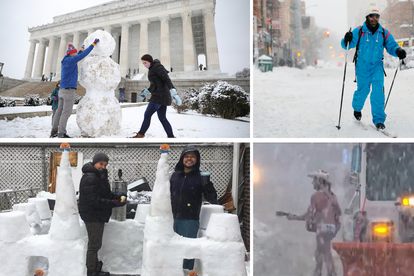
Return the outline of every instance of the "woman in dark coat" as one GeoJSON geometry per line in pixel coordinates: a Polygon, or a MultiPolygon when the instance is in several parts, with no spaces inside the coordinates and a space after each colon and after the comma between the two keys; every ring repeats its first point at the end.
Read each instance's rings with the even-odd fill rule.
{"type": "Polygon", "coordinates": [[[131,138],[143,138],[150,125],[152,115],[156,112],[161,123],[164,129],[167,134],[168,138],[175,138],[170,124],[166,117],[167,106],[170,106],[172,101],[171,96],[173,96],[179,106],[182,102],[178,97],[177,93],[168,75],[168,71],[163,66],[158,59],[153,60],[152,55],[146,54],[142,56],[141,60],[145,67],[149,69],[148,76],[150,83],[150,87],[145,89],[139,96],[143,101],[147,94],[151,93],[151,97],[144,115],[144,120],[139,131],[136,136],[131,138]]]}

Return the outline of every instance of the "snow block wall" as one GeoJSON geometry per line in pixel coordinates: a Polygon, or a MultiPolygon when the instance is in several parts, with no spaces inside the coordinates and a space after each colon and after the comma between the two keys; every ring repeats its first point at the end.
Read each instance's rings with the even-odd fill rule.
{"type": "Polygon", "coordinates": [[[161,153],[157,169],[157,173],[152,195],[150,210],[146,218],[144,234],[144,244],[142,276],[166,275],[173,276],[183,276],[183,260],[192,258],[199,259],[201,265],[196,269],[200,275],[217,276],[243,276],[247,275],[244,261],[246,251],[242,240],[238,223],[235,223],[233,215],[225,214],[213,214],[207,227],[206,233],[220,233],[197,239],[184,238],[173,231],[173,220],[171,208],[168,157],[168,153],[161,153]]]}
{"type": "Polygon", "coordinates": [[[50,214],[46,199],[31,199],[30,201],[36,204],[38,211],[38,216],[31,211],[25,212],[31,208],[27,206],[15,207],[16,210],[20,210],[24,207],[25,211],[15,211],[8,213],[0,213],[0,257],[1,263],[0,276],[21,275],[34,275],[35,270],[40,269],[44,271],[44,275],[53,276],[71,275],[74,276],[82,276],[86,275],[86,244],[85,240],[81,238],[81,234],[76,199],[71,176],[71,171],[69,163],[69,152],[63,152],[61,163],[61,167],[57,181],[57,192],[55,209],[55,213],[52,219],[50,233],[47,235],[31,235],[29,227],[29,220],[32,224],[39,225],[39,218],[47,218],[50,214]]]}
{"type": "Polygon", "coordinates": [[[97,30],[86,38],[84,42],[86,48],[97,38],[100,40],[88,56],[83,61],[81,66],[80,83],[86,90],[86,94],[78,104],[77,111],[76,121],[84,136],[98,137],[115,135],[120,130],[122,121],[122,114],[120,105],[115,95],[114,91],[121,80],[120,71],[120,66],[109,57],[113,52],[115,48],[115,39],[106,31],[97,30]]]}

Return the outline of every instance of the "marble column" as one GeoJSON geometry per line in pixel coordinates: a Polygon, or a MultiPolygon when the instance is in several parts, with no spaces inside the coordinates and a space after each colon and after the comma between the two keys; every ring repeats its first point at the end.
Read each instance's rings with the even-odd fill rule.
{"type": "Polygon", "coordinates": [[[191,18],[192,12],[190,11],[191,12],[180,13],[181,16],[183,24],[183,47],[184,71],[195,71],[195,62],[194,57],[195,53],[194,48],[194,41],[192,29],[192,25],[191,18]]]}
{"type": "MultiPolygon", "coordinates": [[[[145,54],[148,54],[149,47],[148,40],[148,24],[150,23],[148,19],[144,19],[139,22],[140,24],[140,50],[139,54],[140,58],[145,54]]],[[[147,73],[148,69],[143,65],[141,61],[139,63],[139,73],[147,73]]]]}
{"type": "Polygon", "coordinates": [[[128,58],[129,50],[129,27],[132,26],[128,23],[123,23],[122,25],[121,23],[122,29],[121,39],[120,52],[120,63],[121,77],[125,77],[127,75],[128,71],[129,62],[128,58]]]}
{"type": "Polygon", "coordinates": [[[39,45],[37,53],[34,71],[33,78],[41,78],[43,73],[44,60],[45,56],[46,44],[45,45],[46,40],[42,38],[40,39],[39,40],[39,45]]]}
{"type": "Polygon", "coordinates": [[[68,47],[67,42],[68,35],[64,34],[62,36],[61,34],[61,39],[59,49],[57,62],[56,69],[56,77],[59,78],[61,77],[61,63],[66,54],[66,51],[68,47]]]}
{"type": "Polygon", "coordinates": [[[114,39],[116,44],[115,45],[115,49],[113,53],[112,54],[112,58],[115,62],[119,64],[119,41],[120,33],[116,32],[112,34],[112,35],[114,39]]]}
{"type": "Polygon", "coordinates": [[[205,31],[206,41],[206,54],[207,70],[220,70],[219,58],[217,42],[215,27],[214,20],[214,9],[206,9],[208,10],[203,10],[204,20],[205,31]]]}
{"type": "Polygon", "coordinates": [[[37,41],[35,40],[29,40],[31,44],[30,45],[27,61],[24,78],[26,79],[31,78],[33,67],[35,52],[37,41]]]}
{"type": "Polygon", "coordinates": [[[72,42],[75,48],[79,51],[82,45],[80,45],[80,32],[76,31],[77,32],[73,32],[73,42],[72,42]]]}
{"type": "Polygon", "coordinates": [[[110,25],[106,26],[104,28],[105,31],[111,34],[112,28],[112,26],[110,25]]]}
{"type": "Polygon", "coordinates": [[[49,79],[50,79],[50,74],[52,71],[52,69],[54,53],[56,38],[52,36],[52,37],[49,38],[49,43],[48,52],[46,60],[45,72],[45,76],[49,79]]]}
{"type": "Polygon", "coordinates": [[[161,17],[160,16],[161,26],[161,62],[168,71],[170,71],[171,66],[170,47],[169,25],[170,18],[169,15],[161,17]]]}

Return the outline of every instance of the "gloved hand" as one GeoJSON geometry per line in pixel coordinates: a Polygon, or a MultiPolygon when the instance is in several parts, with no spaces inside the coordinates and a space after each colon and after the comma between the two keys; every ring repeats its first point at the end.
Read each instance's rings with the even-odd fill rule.
{"type": "Polygon", "coordinates": [[[84,51],[85,45],[83,44],[80,50],[81,52],[84,51]]]}
{"type": "Polygon", "coordinates": [[[345,34],[344,38],[344,42],[345,46],[349,46],[347,45],[352,41],[353,37],[353,33],[350,31],[349,31],[345,34]]]}
{"type": "Polygon", "coordinates": [[[57,99],[57,97],[54,97],[53,100],[56,101],[57,99]]]}
{"type": "Polygon", "coordinates": [[[406,51],[404,49],[400,48],[399,47],[396,51],[396,55],[401,59],[407,58],[406,57],[406,51]]]}
{"type": "Polygon", "coordinates": [[[288,220],[294,220],[295,216],[295,215],[289,213],[286,217],[288,220]]]}
{"type": "Polygon", "coordinates": [[[142,102],[146,97],[146,95],[150,93],[150,92],[146,87],[138,97],[142,102]]]}
{"type": "Polygon", "coordinates": [[[182,102],[178,94],[177,93],[175,88],[171,88],[173,89],[170,89],[171,96],[173,97],[176,102],[177,105],[180,106],[181,106],[182,102]]]}
{"type": "Polygon", "coordinates": [[[93,43],[96,45],[100,40],[97,38],[96,38],[93,43]]]}
{"type": "Polygon", "coordinates": [[[113,207],[121,207],[125,205],[126,205],[126,201],[124,202],[122,202],[118,200],[112,200],[113,207]]]}

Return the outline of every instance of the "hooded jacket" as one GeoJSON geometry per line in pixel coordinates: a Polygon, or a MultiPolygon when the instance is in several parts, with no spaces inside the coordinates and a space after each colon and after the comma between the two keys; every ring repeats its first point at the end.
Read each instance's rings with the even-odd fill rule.
{"type": "Polygon", "coordinates": [[[199,220],[199,215],[201,208],[203,193],[206,200],[213,204],[218,204],[217,198],[217,194],[212,182],[206,183],[202,183],[199,169],[200,165],[200,152],[194,147],[187,147],[182,152],[179,161],[175,167],[175,171],[172,175],[170,181],[170,185],[172,209],[174,219],[184,219],[199,220]],[[184,171],[184,166],[183,161],[184,155],[189,152],[194,152],[197,159],[194,169],[186,174],[184,171]]]}
{"type": "Polygon", "coordinates": [[[112,193],[110,187],[107,170],[98,171],[94,166],[92,162],[83,165],[82,169],[83,175],[80,182],[79,195],[79,213],[82,219],[86,222],[108,222],[112,213],[112,209],[114,206],[112,200],[117,199],[119,200],[120,196],[112,193]]]}
{"type": "Polygon", "coordinates": [[[163,105],[167,106],[171,106],[171,96],[170,89],[174,88],[174,87],[168,75],[168,72],[158,59],[154,59],[149,68],[148,77],[149,82],[150,80],[150,86],[148,89],[151,93],[150,101],[163,105]]]}

